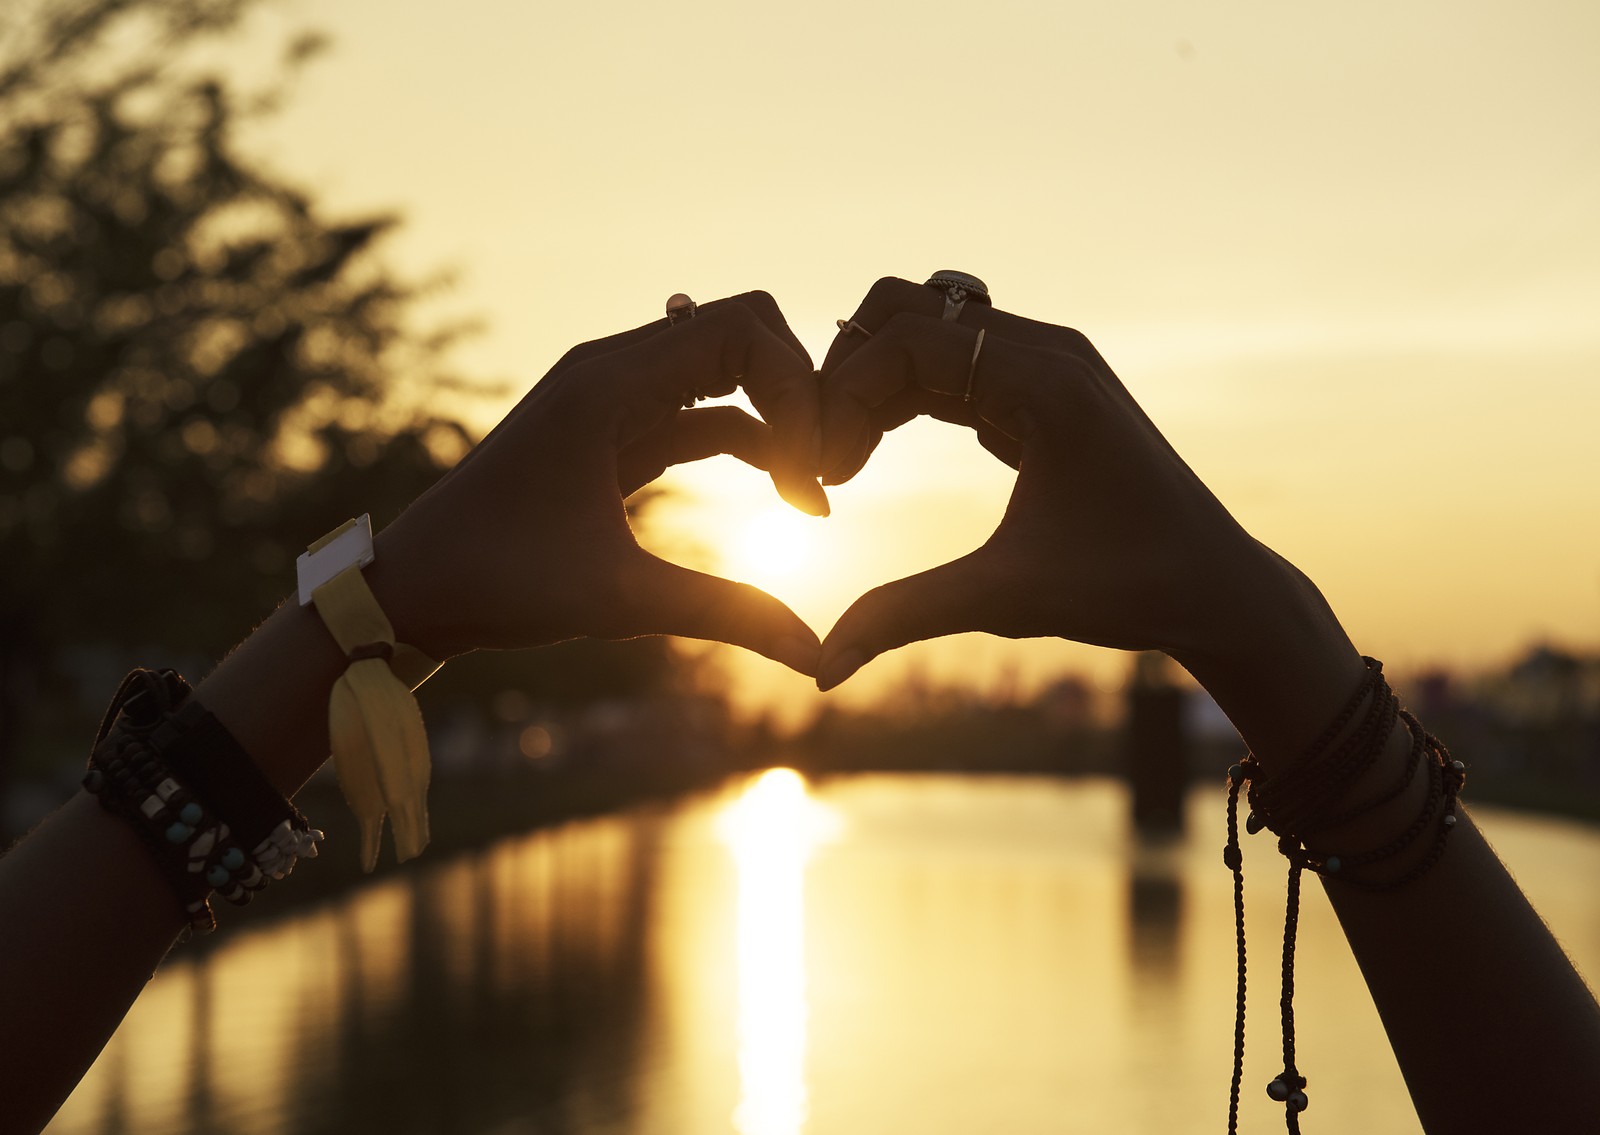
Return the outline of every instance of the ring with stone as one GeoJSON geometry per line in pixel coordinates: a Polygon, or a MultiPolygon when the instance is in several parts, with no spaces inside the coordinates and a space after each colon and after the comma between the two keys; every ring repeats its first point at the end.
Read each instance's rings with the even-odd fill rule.
{"type": "Polygon", "coordinates": [[[986,305],[992,305],[988,287],[982,280],[972,275],[952,270],[939,270],[924,283],[944,294],[945,302],[942,318],[947,321],[953,321],[958,318],[965,303],[969,301],[986,305]]]}
{"type": "Polygon", "coordinates": [[[697,304],[687,295],[683,293],[675,293],[666,300],[665,311],[669,325],[675,325],[694,317],[697,311],[697,304]]]}

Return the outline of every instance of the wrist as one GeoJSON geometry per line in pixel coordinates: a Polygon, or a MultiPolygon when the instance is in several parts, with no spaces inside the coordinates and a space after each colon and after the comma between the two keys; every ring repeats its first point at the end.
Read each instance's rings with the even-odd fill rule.
{"type": "MultiPolygon", "coordinates": [[[[194,697],[220,719],[282,795],[290,798],[328,756],[328,698],[333,685],[349,661],[313,605],[304,607],[293,594],[196,688],[194,697]],[[262,697],[264,688],[273,691],[270,698],[262,697]]],[[[401,549],[379,535],[374,539],[375,559],[362,573],[395,633],[396,641],[416,648],[438,664],[459,651],[449,649],[429,613],[423,585],[427,578],[401,549]]]]}
{"type": "Polygon", "coordinates": [[[1364,677],[1363,660],[1319,591],[1303,574],[1268,550],[1274,568],[1250,587],[1251,600],[1232,621],[1228,636],[1200,649],[1174,655],[1226,713],[1262,766],[1269,771],[1287,767],[1327,726],[1364,677]]]}
{"type": "Polygon", "coordinates": [[[374,536],[375,560],[362,571],[368,585],[394,630],[396,641],[410,645],[438,664],[477,648],[469,635],[457,624],[451,604],[439,601],[437,580],[442,577],[444,565],[434,562],[436,551],[405,539],[405,532],[392,525],[374,536]]]}

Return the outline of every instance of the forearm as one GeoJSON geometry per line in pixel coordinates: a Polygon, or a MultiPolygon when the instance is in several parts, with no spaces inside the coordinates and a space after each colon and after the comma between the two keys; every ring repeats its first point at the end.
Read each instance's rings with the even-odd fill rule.
{"type": "MultiPolygon", "coordinates": [[[[81,792],[0,860],[0,970],[0,1019],[16,1042],[0,1066],[0,1132],[37,1130],[48,1120],[104,1046],[175,940],[186,921],[173,892],[141,838],[127,822],[105,811],[91,795],[81,792]]],[[[284,795],[292,795],[327,757],[328,694],[344,660],[314,611],[288,602],[197,686],[194,696],[218,717],[284,795]]],[[[368,577],[399,613],[403,610],[392,564],[383,577],[374,565],[368,577]]]]}
{"type": "MultiPolygon", "coordinates": [[[[1331,878],[1324,885],[1373,997],[1424,1126],[1429,1132],[1575,1130],[1592,1121],[1592,1100],[1586,1086],[1600,1062],[1600,1006],[1469,817],[1464,815],[1451,832],[1440,860],[1421,877],[1392,892],[1371,892],[1331,878]]],[[[1289,770],[1348,698],[1363,674],[1360,658],[1315,589],[1295,586],[1296,599],[1278,609],[1272,621],[1282,632],[1240,639],[1249,649],[1227,660],[1192,660],[1191,668],[1228,712],[1269,777],[1289,770]]],[[[1417,817],[1427,793],[1426,777],[1418,776],[1401,797],[1347,826],[1316,837],[1315,851],[1361,852],[1385,843],[1417,817]]],[[[1411,733],[1397,723],[1372,768],[1345,794],[1352,802],[1376,797],[1398,781],[1411,757],[1411,733]]],[[[1418,843],[1432,842],[1433,828],[1418,843]]]]}
{"type": "MultiPolygon", "coordinates": [[[[377,561],[363,572],[398,642],[435,659],[477,648],[529,648],[580,636],[686,635],[742,645],[814,675],[819,642],[788,607],[754,588],[668,563],[640,549],[629,525],[618,482],[659,472],[669,465],[727,452],[776,471],[787,496],[824,513],[826,500],[812,477],[820,412],[814,369],[769,295],[753,293],[709,305],[665,335],[663,321],[588,345],[564,358],[479,446],[376,538],[377,561]],[[680,410],[686,393],[743,387],[768,423],[726,408],[680,410]]],[[[41,1126],[100,1050],[182,927],[181,905],[133,828],[80,794],[0,862],[0,1021],[18,1042],[0,1067],[0,1133],[41,1126]]],[[[292,604],[283,606],[194,691],[194,699],[220,721],[278,792],[291,796],[327,757],[329,694],[352,653],[389,643],[387,633],[339,646],[315,613],[292,604]]],[[[214,833],[173,820],[175,854],[212,875],[242,868],[214,833]]],[[[427,757],[409,714],[396,724],[405,762],[408,836],[426,840],[415,806],[427,757]]],[[[131,808],[163,796],[154,763],[124,761],[108,773],[120,782],[117,800],[131,808]]],[[[374,719],[372,666],[350,683],[364,726],[374,719]]],[[[369,832],[378,818],[365,776],[357,788],[369,832]]],[[[375,773],[358,743],[349,769],[375,773]]],[[[402,814],[380,783],[389,816],[402,814]]],[[[385,746],[386,767],[394,772],[396,750],[385,746]]],[[[345,699],[338,720],[355,727],[345,699]]],[[[361,633],[377,625],[368,610],[361,633]]]]}
{"type": "MultiPolygon", "coordinates": [[[[224,725],[281,794],[291,798],[328,757],[328,696],[347,662],[314,609],[289,601],[284,604],[197,686],[194,695],[224,725]]],[[[379,604],[392,623],[397,640],[430,649],[434,646],[416,613],[414,568],[403,555],[388,554],[382,533],[376,541],[377,560],[362,572],[379,604]]]]}
{"type": "Polygon", "coordinates": [[[119,1024],[184,925],[184,913],[140,838],[129,824],[103,810],[93,797],[82,791],[0,860],[0,1000],[0,1018],[10,1039],[0,1069],[0,1130],[7,1134],[39,1130],[61,1104],[119,1024]]]}
{"type": "Polygon", "coordinates": [[[1578,1131],[1593,1122],[1592,1078],[1600,1065],[1600,1006],[1468,815],[1458,823],[1443,858],[1423,877],[1396,893],[1370,893],[1331,881],[1326,890],[1373,996],[1425,1130],[1432,1132],[1578,1131]]]}

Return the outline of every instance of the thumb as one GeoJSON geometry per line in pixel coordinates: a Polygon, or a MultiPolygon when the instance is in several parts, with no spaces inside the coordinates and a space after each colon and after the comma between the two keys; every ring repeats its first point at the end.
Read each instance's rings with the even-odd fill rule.
{"type": "Polygon", "coordinates": [[[758,588],[675,565],[643,551],[629,575],[629,594],[633,596],[633,614],[625,634],[663,634],[718,641],[750,649],[808,676],[815,676],[820,645],[817,635],[785,604],[758,588]]]}
{"type": "Polygon", "coordinates": [[[817,684],[824,692],[840,684],[877,655],[913,642],[969,631],[986,629],[990,612],[985,608],[1004,586],[984,548],[943,565],[875,588],[858,598],[842,616],[823,642],[817,684]]]}

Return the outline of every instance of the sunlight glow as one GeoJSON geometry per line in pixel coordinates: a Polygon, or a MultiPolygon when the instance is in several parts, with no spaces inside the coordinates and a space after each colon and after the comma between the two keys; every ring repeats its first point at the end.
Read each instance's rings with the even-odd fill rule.
{"type": "Polygon", "coordinates": [[[804,868],[814,847],[838,834],[838,816],[809,797],[805,780],[793,769],[777,768],[761,773],[719,819],[718,830],[733,855],[738,873],[737,930],[739,1066],[742,1096],[732,1119],[740,1135],[799,1135],[808,1112],[805,1070],[807,1015],[804,968],[804,868]]]}
{"type": "Polygon", "coordinates": [[[747,521],[729,552],[727,570],[732,577],[764,587],[792,579],[801,573],[812,562],[818,519],[807,516],[784,504],[775,504],[761,509],[747,521]]]}

